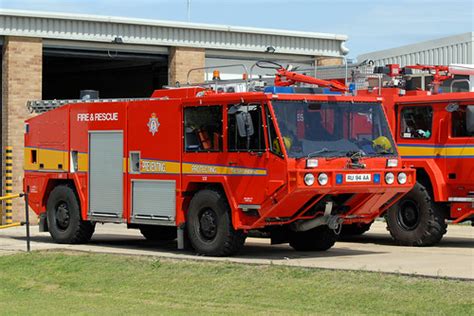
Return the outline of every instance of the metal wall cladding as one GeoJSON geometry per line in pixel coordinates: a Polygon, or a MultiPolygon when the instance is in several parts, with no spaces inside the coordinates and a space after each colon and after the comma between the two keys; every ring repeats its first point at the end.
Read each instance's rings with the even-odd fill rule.
{"type": "Polygon", "coordinates": [[[380,66],[388,64],[400,64],[401,66],[417,64],[439,65],[460,64],[474,64],[474,55],[473,44],[474,32],[470,32],[463,34],[415,44],[396,48],[359,55],[357,60],[362,61],[366,59],[370,59],[374,61],[376,66],[380,66]]]}
{"type": "Polygon", "coordinates": [[[11,35],[37,37],[52,39],[60,39],[110,43],[117,36],[122,37],[124,44],[136,44],[193,47],[244,51],[263,52],[269,46],[275,47],[277,53],[317,56],[325,56],[340,57],[340,44],[348,39],[345,35],[273,30],[188,23],[168,22],[94,16],[80,16],[63,14],[47,13],[16,12],[12,10],[0,10],[0,35],[11,35]]]}
{"type": "Polygon", "coordinates": [[[89,137],[89,213],[106,213],[118,218],[122,216],[123,208],[123,136],[122,132],[108,132],[100,131],[98,132],[90,132],[89,137]]]}
{"type": "Polygon", "coordinates": [[[138,219],[142,217],[146,217],[158,219],[168,218],[170,220],[174,220],[176,212],[176,182],[173,180],[133,180],[132,185],[132,217],[138,219]]]}

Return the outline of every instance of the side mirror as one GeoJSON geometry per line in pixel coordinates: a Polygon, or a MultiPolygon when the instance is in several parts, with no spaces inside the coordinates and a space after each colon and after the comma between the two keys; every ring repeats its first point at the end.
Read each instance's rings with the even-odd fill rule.
{"type": "Polygon", "coordinates": [[[466,130],[469,134],[473,135],[474,133],[474,105],[470,105],[466,107],[466,130]]]}
{"type": "Polygon", "coordinates": [[[253,135],[254,134],[254,130],[253,125],[251,114],[247,112],[240,112],[236,113],[236,119],[239,135],[241,137],[249,137],[253,135]]]}
{"type": "Polygon", "coordinates": [[[455,103],[451,103],[447,105],[445,109],[446,109],[446,111],[451,113],[457,111],[458,111],[459,108],[459,104],[455,103]]]}

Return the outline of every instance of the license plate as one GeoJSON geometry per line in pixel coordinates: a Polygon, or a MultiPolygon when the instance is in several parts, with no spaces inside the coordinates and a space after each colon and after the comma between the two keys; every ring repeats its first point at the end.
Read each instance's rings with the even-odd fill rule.
{"type": "Polygon", "coordinates": [[[371,174],[346,174],[346,176],[345,178],[346,182],[370,182],[371,180],[371,174]]]}

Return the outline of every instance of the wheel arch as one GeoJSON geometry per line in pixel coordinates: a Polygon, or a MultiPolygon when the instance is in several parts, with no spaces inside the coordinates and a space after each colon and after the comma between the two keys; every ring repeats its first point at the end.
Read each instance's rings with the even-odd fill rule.
{"type": "MultiPolygon", "coordinates": [[[[49,179],[46,185],[45,186],[42,202],[44,213],[46,212],[47,203],[50,195],[54,188],[55,188],[61,185],[69,186],[74,192],[79,202],[79,207],[82,209],[83,202],[80,198],[77,190],[75,182],[71,179],[49,179]]],[[[81,214],[82,216],[82,211],[81,214]]]]}
{"type": "Polygon", "coordinates": [[[416,166],[416,180],[426,188],[430,193],[432,197],[435,202],[441,202],[447,200],[447,190],[444,176],[438,165],[431,160],[427,160],[423,166],[416,166]]]}
{"type": "Polygon", "coordinates": [[[230,192],[230,189],[225,181],[214,181],[212,182],[189,182],[186,188],[184,196],[185,196],[184,201],[183,199],[182,209],[184,217],[183,220],[186,218],[190,203],[192,199],[196,193],[205,189],[218,191],[224,195],[229,205],[231,213],[231,217],[235,228],[235,220],[234,211],[237,210],[237,206],[233,197],[230,192]]]}

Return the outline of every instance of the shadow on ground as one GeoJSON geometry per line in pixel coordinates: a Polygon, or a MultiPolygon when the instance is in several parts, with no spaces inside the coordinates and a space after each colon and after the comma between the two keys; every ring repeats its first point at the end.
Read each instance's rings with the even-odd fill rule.
{"type": "MultiPolygon", "coordinates": [[[[294,251],[291,247],[286,244],[280,245],[271,245],[250,240],[245,245],[241,252],[235,257],[245,259],[280,260],[300,259],[323,258],[350,256],[372,255],[386,253],[381,251],[370,251],[342,248],[333,248],[327,251],[319,252],[315,251],[305,252],[294,251]]],[[[93,252],[95,247],[105,247],[120,250],[121,253],[134,255],[134,251],[154,251],[174,254],[191,255],[195,255],[194,251],[189,249],[185,250],[177,250],[177,246],[176,241],[168,242],[154,242],[148,241],[139,236],[104,234],[99,233],[94,235],[92,239],[88,244],[93,252]]],[[[46,244],[56,244],[49,235],[44,235],[31,237],[31,241],[46,244]]],[[[12,239],[21,240],[25,240],[24,236],[16,236],[12,239]]]]}
{"type": "MultiPolygon", "coordinates": [[[[389,246],[399,246],[396,241],[392,239],[388,232],[386,234],[372,233],[356,236],[340,236],[339,241],[345,242],[356,243],[373,244],[389,246]]],[[[434,246],[440,248],[474,248],[474,238],[447,237],[445,236],[440,243],[434,246]]]]}

